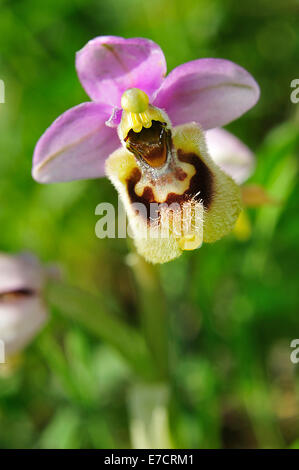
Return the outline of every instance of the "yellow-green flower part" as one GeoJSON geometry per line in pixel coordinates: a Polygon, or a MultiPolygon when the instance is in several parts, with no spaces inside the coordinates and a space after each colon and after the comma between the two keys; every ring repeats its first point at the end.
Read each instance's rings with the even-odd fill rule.
{"type": "Polygon", "coordinates": [[[216,165],[208,154],[203,130],[195,123],[186,124],[172,128],[166,112],[148,104],[143,94],[134,91],[126,95],[122,103],[125,107],[118,132],[124,147],[113,152],[106,162],[106,173],[118,191],[126,209],[135,244],[139,254],[151,263],[164,263],[180,256],[183,251],[199,248],[203,242],[214,242],[230,232],[234,226],[241,208],[240,190],[237,184],[216,165]],[[146,125],[141,125],[145,115],[146,125]]]}

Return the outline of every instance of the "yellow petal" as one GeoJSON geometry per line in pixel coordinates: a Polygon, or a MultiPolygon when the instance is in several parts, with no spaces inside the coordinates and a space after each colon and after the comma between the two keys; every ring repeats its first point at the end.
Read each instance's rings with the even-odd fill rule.
{"type": "Polygon", "coordinates": [[[247,241],[250,237],[252,232],[250,219],[249,218],[247,214],[244,210],[242,210],[236,222],[235,226],[233,230],[235,237],[240,241],[247,241]]]}

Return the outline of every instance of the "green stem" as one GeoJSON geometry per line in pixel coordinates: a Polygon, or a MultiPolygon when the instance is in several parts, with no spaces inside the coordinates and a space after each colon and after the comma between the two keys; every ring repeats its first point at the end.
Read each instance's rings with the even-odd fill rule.
{"type": "Polygon", "coordinates": [[[155,377],[152,360],[147,348],[144,340],[137,330],[129,326],[111,312],[105,304],[105,298],[85,292],[75,287],[66,285],[59,281],[55,280],[50,280],[47,286],[45,295],[48,302],[66,316],[71,319],[79,323],[93,334],[98,337],[107,342],[119,352],[128,362],[136,373],[145,380],[151,380],[155,377]]]}
{"type": "Polygon", "coordinates": [[[167,381],[169,377],[169,355],[167,312],[165,299],[161,286],[158,273],[156,267],[148,263],[136,253],[129,255],[128,263],[133,270],[138,287],[139,305],[140,314],[145,337],[149,348],[151,352],[158,375],[159,380],[167,381]]]}

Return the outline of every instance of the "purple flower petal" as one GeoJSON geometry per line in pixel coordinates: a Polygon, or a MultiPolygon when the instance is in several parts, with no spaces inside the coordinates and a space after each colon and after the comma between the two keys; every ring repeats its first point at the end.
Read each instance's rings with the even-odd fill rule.
{"type": "Polygon", "coordinates": [[[109,118],[106,122],[105,124],[109,127],[113,128],[117,128],[121,121],[122,115],[122,109],[114,107],[112,113],[109,118]]]}
{"type": "Polygon", "coordinates": [[[35,258],[21,255],[17,256],[13,256],[0,253],[0,339],[4,342],[6,355],[12,354],[18,351],[28,344],[46,322],[48,314],[45,304],[40,293],[45,281],[45,273],[42,267],[35,258]]]}
{"type": "Polygon", "coordinates": [[[43,268],[35,257],[23,254],[14,256],[3,253],[0,253],[0,295],[7,292],[19,290],[31,290],[35,292],[40,291],[45,279],[45,273],[43,268]]]}
{"type": "Polygon", "coordinates": [[[115,36],[100,36],[88,42],[76,55],[76,66],[78,75],[83,87],[90,97],[95,101],[106,103],[116,107],[120,107],[121,94],[127,89],[135,87],[139,88],[145,92],[151,97],[154,92],[159,88],[166,73],[166,64],[164,55],[161,49],[157,44],[150,40],[141,38],[134,38],[126,39],[115,36]]]}
{"type": "Polygon", "coordinates": [[[17,352],[26,346],[41,329],[46,322],[48,315],[45,304],[41,298],[36,296],[18,299],[14,301],[0,303],[0,337],[5,345],[5,354],[10,355],[17,352]]]}
{"type": "Polygon", "coordinates": [[[157,94],[154,105],[166,110],[174,125],[195,121],[205,129],[219,127],[237,118],[251,108],[257,101],[259,97],[259,87],[253,78],[246,70],[230,61],[221,59],[199,59],[177,67],[167,76],[157,94]]]}
{"type": "Polygon", "coordinates": [[[39,140],[36,146],[33,159],[33,167],[32,174],[34,179],[42,183],[69,181],[78,179],[93,178],[104,176],[104,168],[105,160],[120,144],[116,130],[110,128],[105,125],[105,121],[108,119],[111,112],[111,108],[100,103],[88,102],[77,106],[67,111],[58,118],[54,122],[46,131],[39,140]]]}
{"type": "Polygon", "coordinates": [[[223,171],[229,175],[239,184],[240,184],[247,180],[253,172],[255,165],[255,157],[248,147],[232,134],[225,130],[220,128],[215,128],[206,132],[205,136],[208,149],[210,155],[215,162],[223,171]]]}

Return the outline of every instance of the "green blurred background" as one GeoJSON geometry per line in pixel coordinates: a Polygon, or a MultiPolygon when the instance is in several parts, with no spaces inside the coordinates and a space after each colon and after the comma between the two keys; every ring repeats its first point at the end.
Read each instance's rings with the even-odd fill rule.
{"type": "MultiPolygon", "coordinates": [[[[299,337],[298,304],[298,184],[297,180],[299,105],[290,102],[290,82],[299,76],[299,4],[297,0],[253,0],[246,2],[211,0],[152,0],[148,2],[133,0],[11,0],[0,2],[0,77],[6,84],[6,103],[0,105],[0,250],[8,252],[31,251],[44,262],[57,262],[69,283],[102,296],[102,310],[141,330],[138,286],[127,263],[128,245],[125,240],[95,238],[94,227],[98,218],[94,213],[96,205],[103,201],[118,202],[116,193],[107,179],[41,186],[31,180],[31,162],[34,145],[43,131],[63,111],[88,99],[78,81],[74,66],[74,54],[96,35],[143,36],[158,42],[165,54],[169,71],[181,63],[201,57],[223,57],[244,66],[261,85],[261,98],[257,106],[228,128],[245,142],[257,155],[257,169],[250,182],[262,184],[280,204],[246,211],[251,223],[251,235],[242,243],[232,234],[216,244],[208,245],[158,269],[167,306],[167,326],[170,348],[170,378],[166,385],[170,392],[168,411],[172,445],[177,448],[276,447],[299,447],[298,365],[290,363],[290,340],[299,337]]],[[[0,377],[0,448],[130,448],[128,394],[132,386],[140,380],[117,350],[97,333],[100,328],[86,328],[55,306],[46,328],[26,351],[15,367],[0,377]]]]}

